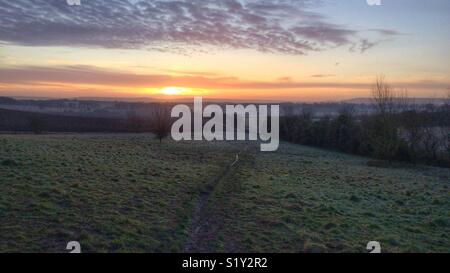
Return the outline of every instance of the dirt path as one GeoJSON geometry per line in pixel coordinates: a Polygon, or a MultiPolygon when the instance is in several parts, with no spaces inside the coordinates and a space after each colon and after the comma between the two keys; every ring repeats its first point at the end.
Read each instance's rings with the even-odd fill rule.
{"type": "Polygon", "coordinates": [[[219,183],[223,180],[239,162],[242,152],[247,151],[247,146],[242,151],[235,155],[234,161],[227,166],[214,180],[200,195],[199,201],[197,203],[188,232],[188,237],[184,248],[184,252],[191,253],[205,253],[214,251],[212,244],[216,234],[220,226],[219,220],[214,215],[212,209],[208,207],[208,201],[219,183]]]}

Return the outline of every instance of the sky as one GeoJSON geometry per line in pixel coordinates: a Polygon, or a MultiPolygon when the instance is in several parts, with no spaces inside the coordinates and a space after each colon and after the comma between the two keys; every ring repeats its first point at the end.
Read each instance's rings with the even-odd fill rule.
{"type": "Polygon", "coordinates": [[[411,97],[437,98],[443,96],[450,87],[450,0],[381,0],[381,5],[368,5],[366,0],[149,0],[80,0],[81,5],[69,5],[67,0],[0,0],[0,96],[68,98],[81,97],[150,98],[168,100],[201,95],[207,99],[291,101],[336,101],[370,96],[370,89],[377,76],[384,75],[389,83],[398,90],[407,89],[411,97]]]}

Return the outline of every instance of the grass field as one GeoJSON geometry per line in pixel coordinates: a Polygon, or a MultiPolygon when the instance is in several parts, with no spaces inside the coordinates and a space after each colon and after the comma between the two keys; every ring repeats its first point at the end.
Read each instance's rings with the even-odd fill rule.
{"type": "Polygon", "coordinates": [[[0,252],[64,252],[68,241],[80,241],[83,252],[183,252],[194,230],[202,230],[196,234],[197,251],[236,252],[363,252],[368,241],[380,241],[383,252],[450,252],[450,170],[423,166],[404,166],[393,168],[368,167],[366,163],[369,159],[284,143],[276,153],[262,153],[257,151],[257,147],[243,143],[172,142],[166,140],[161,144],[148,135],[1,135],[0,143],[0,252]],[[238,163],[224,171],[241,151],[238,163]],[[201,200],[205,201],[205,205],[198,207],[201,200]]]}

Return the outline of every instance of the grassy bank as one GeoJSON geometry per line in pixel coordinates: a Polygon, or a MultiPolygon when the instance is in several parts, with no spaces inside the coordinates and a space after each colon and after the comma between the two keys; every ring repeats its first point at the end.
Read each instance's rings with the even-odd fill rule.
{"type": "Polygon", "coordinates": [[[380,241],[384,252],[447,252],[450,248],[450,203],[449,199],[450,169],[406,166],[391,168],[368,167],[366,158],[359,157],[283,143],[277,153],[260,153],[256,147],[249,147],[240,157],[239,161],[212,191],[209,187],[245,144],[193,142],[176,143],[167,141],[161,145],[149,135],[1,135],[0,143],[0,252],[65,252],[66,242],[74,240],[80,241],[84,252],[183,252],[194,210],[202,192],[210,192],[207,208],[211,229],[209,233],[210,251],[279,252],[340,252],[344,251],[363,252],[368,241],[380,241]]]}

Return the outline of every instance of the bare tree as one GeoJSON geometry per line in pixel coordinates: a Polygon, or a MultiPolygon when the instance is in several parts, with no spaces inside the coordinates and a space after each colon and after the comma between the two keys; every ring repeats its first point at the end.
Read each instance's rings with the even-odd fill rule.
{"type": "Polygon", "coordinates": [[[419,111],[418,105],[413,100],[409,105],[408,109],[402,115],[401,121],[402,127],[402,135],[405,139],[410,150],[411,154],[411,160],[415,161],[419,155],[420,151],[423,147],[423,139],[425,134],[423,129],[424,119],[423,115],[419,111]]]}
{"type": "Polygon", "coordinates": [[[397,119],[396,114],[404,110],[408,102],[406,90],[398,93],[387,83],[384,76],[378,76],[372,88],[372,97],[376,108],[376,112],[373,119],[372,130],[369,131],[369,138],[375,154],[378,157],[390,160],[395,157],[400,148],[401,140],[399,134],[399,126],[397,123],[397,119]]]}
{"type": "Polygon", "coordinates": [[[154,108],[152,112],[152,130],[161,143],[163,139],[167,137],[169,135],[171,128],[171,122],[170,109],[167,105],[163,104],[159,104],[154,107],[154,108]]]}
{"type": "Polygon", "coordinates": [[[399,91],[397,91],[392,87],[388,84],[384,76],[378,76],[375,83],[372,88],[372,98],[379,113],[384,115],[385,114],[392,114],[407,110],[409,105],[408,91],[406,88],[399,91]]]}
{"type": "Polygon", "coordinates": [[[396,92],[394,90],[394,98],[395,96],[394,103],[394,112],[403,112],[415,108],[415,99],[411,100],[409,97],[408,91],[407,87],[402,89],[396,92]],[[410,107],[413,106],[412,108],[410,107]]]}
{"type": "Polygon", "coordinates": [[[441,132],[435,129],[437,128],[430,126],[424,126],[423,129],[424,136],[422,141],[425,155],[428,158],[433,160],[437,160],[439,158],[439,154],[442,146],[444,145],[440,136],[438,133],[441,132]]]}
{"type": "Polygon", "coordinates": [[[394,96],[392,90],[392,89],[387,83],[384,76],[378,76],[372,88],[372,98],[374,101],[375,105],[377,108],[378,113],[382,114],[386,114],[390,112],[390,111],[393,107],[394,101],[394,96]]]}

